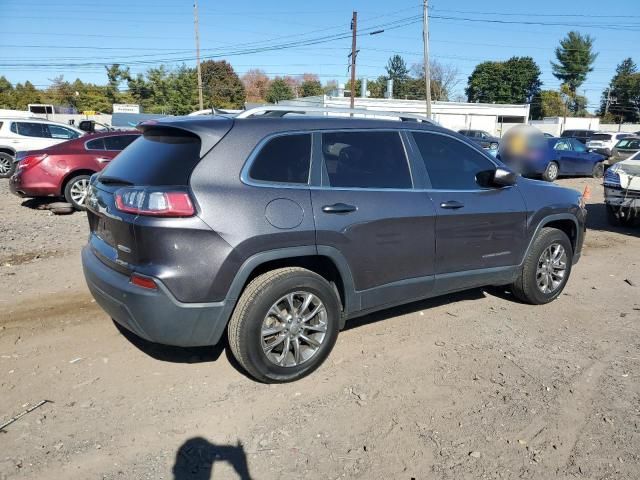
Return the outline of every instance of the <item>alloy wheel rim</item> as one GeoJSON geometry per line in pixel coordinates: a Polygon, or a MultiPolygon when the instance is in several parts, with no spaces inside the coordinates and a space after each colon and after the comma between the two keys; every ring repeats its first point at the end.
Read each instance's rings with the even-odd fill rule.
{"type": "Polygon", "coordinates": [[[270,308],[261,325],[261,343],[263,351],[270,362],[275,365],[283,367],[294,367],[305,363],[315,356],[326,339],[328,329],[326,308],[320,299],[315,295],[307,291],[295,291],[280,298],[270,308]]]}
{"type": "Polygon", "coordinates": [[[0,174],[5,175],[10,172],[11,166],[11,159],[10,159],[4,157],[0,158],[0,174]]]}
{"type": "Polygon", "coordinates": [[[557,175],[558,171],[558,167],[553,163],[549,165],[549,176],[551,179],[555,179],[557,175]]]}
{"type": "Polygon", "coordinates": [[[80,205],[84,205],[88,193],[89,181],[88,179],[81,179],[73,183],[70,190],[70,195],[72,199],[76,204],[80,205]]]}
{"type": "Polygon", "coordinates": [[[550,294],[556,292],[564,281],[567,268],[567,256],[565,248],[560,243],[553,243],[544,250],[538,261],[536,273],[536,283],[539,290],[545,294],[550,294]]]}

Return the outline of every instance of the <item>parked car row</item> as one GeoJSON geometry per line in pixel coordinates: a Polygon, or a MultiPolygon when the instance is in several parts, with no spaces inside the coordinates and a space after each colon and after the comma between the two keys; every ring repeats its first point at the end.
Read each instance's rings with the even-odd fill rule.
{"type": "Polygon", "coordinates": [[[0,178],[9,178],[15,170],[16,156],[17,152],[28,150],[41,149],[82,136],[85,132],[72,126],[37,118],[26,118],[22,119],[12,118],[0,118],[0,178]]]}

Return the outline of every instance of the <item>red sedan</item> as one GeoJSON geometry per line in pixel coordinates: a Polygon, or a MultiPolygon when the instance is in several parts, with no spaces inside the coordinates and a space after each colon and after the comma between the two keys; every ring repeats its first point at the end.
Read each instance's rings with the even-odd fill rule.
{"type": "Polygon", "coordinates": [[[133,131],[91,134],[44,149],[18,153],[19,162],[16,173],[10,179],[10,190],[20,197],[29,197],[62,196],[78,210],[83,210],[90,176],[106,167],[115,156],[141,135],[139,132],[133,131]]]}

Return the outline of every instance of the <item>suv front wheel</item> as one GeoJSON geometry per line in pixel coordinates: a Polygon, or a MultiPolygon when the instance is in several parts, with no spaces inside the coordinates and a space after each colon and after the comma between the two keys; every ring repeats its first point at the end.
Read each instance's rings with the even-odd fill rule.
{"type": "Polygon", "coordinates": [[[8,153],[0,152],[0,178],[8,178],[12,175],[15,170],[15,165],[14,158],[10,155],[8,153]]]}
{"type": "Polygon", "coordinates": [[[266,383],[279,383],[297,380],[313,372],[327,358],[335,343],[339,331],[340,301],[331,285],[322,277],[306,269],[295,267],[287,267],[264,273],[250,282],[239,299],[228,326],[229,345],[237,361],[253,378],[266,383]]]}
{"type": "Polygon", "coordinates": [[[545,227],[540,230],[526,256],[518,278],[511,286],[513,294],[521,301],[532,304],[543,304],[551,302],[559,296],[567,283],[571,271],[573,252],[571,241],[563,231],[553,228],[545,227]]]}

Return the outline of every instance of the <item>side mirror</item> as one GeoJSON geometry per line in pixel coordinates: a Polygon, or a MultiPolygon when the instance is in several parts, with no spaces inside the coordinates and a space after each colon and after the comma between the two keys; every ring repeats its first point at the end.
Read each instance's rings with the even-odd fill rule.
{"type": "Polygon", "coordinates": [[[493,184],[500,187],[509,186],[515,185],[517,180],[517,174],[513,171],[503,167],[499,167],[494,171],[493,180],[493,184]]]}

